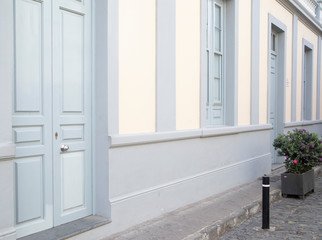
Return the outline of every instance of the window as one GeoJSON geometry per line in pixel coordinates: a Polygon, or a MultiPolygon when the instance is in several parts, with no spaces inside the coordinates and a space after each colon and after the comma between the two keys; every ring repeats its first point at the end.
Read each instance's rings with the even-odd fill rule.
{"type": "Polygon", "coordinates": [[[211,126],[216,125],[223,125],[224,121],[225,97],[224,99],[225,86],[223,65],[224,61],[224,16],[224,3],[219,0],[209,0],[208,5],[208,12],[207,35],[207,80],[207,125],[211,126]]]}

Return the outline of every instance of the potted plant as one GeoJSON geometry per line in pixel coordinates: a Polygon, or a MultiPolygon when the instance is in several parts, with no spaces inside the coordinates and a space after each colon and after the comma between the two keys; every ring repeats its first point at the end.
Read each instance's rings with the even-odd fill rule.
{"type": "Polygon", "coordinates": [[[281,175],[282,196],[286,197],[288,195],[296,195],[302,198],[309,192],[314,192],[314,171],[313,167],[320,165],[322,160],[322,148],[321,141],[316,133],[311,133],[303,129],[294,129],[293,132],[289,132],[286,134],[279,134],[277,138],[274,141],[273,145],[276,151],[278,148],[278,155],[285,157],[285,164],[286,172],[281,175]]]}

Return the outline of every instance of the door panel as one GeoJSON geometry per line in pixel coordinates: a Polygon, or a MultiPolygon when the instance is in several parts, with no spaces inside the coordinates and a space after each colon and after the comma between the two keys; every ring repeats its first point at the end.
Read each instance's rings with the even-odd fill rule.
{"type": "Polygon", "coordinates": [[[42,3],[29,0],[17,0],[16,5],[16,70],[15,89],[16,93],[15,98],[15,110],[19,112],[31,112],[40,113],[42,100],[41,91],[42,84],[41,80],[42,76],[42,38],[42,3]]]}
{"type": "Polygon", "coordinates": [[[66,153],[61,155],[62,175],[62,181],[63,183],[62,188],[63,195],[62,193],[63,200],[62,198],[63,207],[62,212],[65,213],[76,208],[85,208],[84,195],[84,153],[82,152],[74,152],[72,153],[66,153]]]}
{"type": "MultiPolygon", "coordinates": [[[[58,133],[57,139],[54,137],[53,154],[54,176],[54,225],[56,226],[88,215],[92,213],[91,200],[91,140],[90,103],[91,95],[90,72],[90,37],[89,6],[82,2],[71,0],[53,1],[53,44],[54,48],[53,55],[53,79],[54,83],[53,90],[53,130],[58,133]],[[61,151],[61,145],[65,145],[70,148],[66,151],[61,151]]],[[[90,0],[85,2],[90,5],[90,0]]]]}
{"type": "Polygon", "coordinates": [[[61,80],[62,84],[62,113],[74,112],[83,113],[84,85],[83,67],[84,57],[84,35],[83,31],[84,27],[84,16],[77,13],[71,12],[64,10],[60,9],[61,19],[61,48],[62,57],[61,55],[62,72],[61,70],[62,78],[61,80]]]}
{"type": "Polygon", "coordinates": [[[43,161],[42,156],[34,156],[36,157],[22,158],[15,161],[16,176],[20,176],[16,180],[17,188],[16,190],[18,198],[22,200],[17,202],[17,223],[22,223],[26,221],[36,219],[42,219],[44,214],[43,209],[44,204],[43,193],[43,185],[44,181],[43,176],[43,161]]]}
{"type": "Polygon", "coordinates": [[[51,30],[47,27],[51,25],[51,2],[48,0],[41,1],[25,0],[15,0],[15,69],[13,103],[13,140],[16,145],[16,157],[14,161],[15,175],[15,206],[15,223],[17,231],[17,237],[19,237],[49,228],[53,226],[52,163],[52,141],[51,136],[52,132],[51,83],[51,30]]]}

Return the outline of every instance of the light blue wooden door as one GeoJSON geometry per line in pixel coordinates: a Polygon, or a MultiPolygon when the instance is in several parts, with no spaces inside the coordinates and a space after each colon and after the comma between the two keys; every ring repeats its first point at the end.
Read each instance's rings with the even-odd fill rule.
{"type": "Polygon", "coordinates": [[[283,160],[282,158],[277,156],[277,152],[272,145],[274,140],[277,136],[277,116],[278,104],[277,99],[278,90],[277,88],[279,79],[278,74],[278,34],[274,32],[273,32],[271,36],[270,57],[270,64],[269,87],[270,98],[269,107],[269,123],[272,124],[273,130],[272,128],[271,135],[271,152],[273,168],[281,166],[280,165],[280,164],[283,160]]]}
{"type": "Polygon", "coordinates": [[[18,238],[29,234],[49,228],[53,226],[52,149],[52,101],[51,58],[51,1],[15,0],[15,68],[13,102],[13,139],[17,148],[14,162],[15,180],[15,222],[18,238]]]}
{"type": "Polygon", "coordinates": [[[91,77],[90,12],[90,1],[56,0],[53,3],[53,115],[53,128],[55,135],[53,142],[54,192],[54,224],[55,226],[92,214],[91,195],[91,94],[91,85],[90,81],[91,77]]]}
{"type": "Polygon", "coordinates": [[[13,140],[17,145],[16,157],[14,161],[15,177],[15,223],[18,238],[62,224],[88,215],[92,214],[91,191],[91,87],[91,65],[90,22],[91,0],[61,0],[15,0],[15,71],[13,101],[13,140]],[[61,151],[61,145],[70,146],[67,151],[61,151]]]}
{"type": "Polygon", "coordinates": [[[270,77],[269,81],[270,91],[270,102],[269,117],[269,121],[271,125],[272,123],[273,128],[271,132],[271,144],[272,164],[276,163],[276,152],[273,147],[272,144],[275,138],[277,133],[276,132],[276,91],[277,69],[276,63],[277,57],[276,52],[271,52],[270,57],[270,77]]]}

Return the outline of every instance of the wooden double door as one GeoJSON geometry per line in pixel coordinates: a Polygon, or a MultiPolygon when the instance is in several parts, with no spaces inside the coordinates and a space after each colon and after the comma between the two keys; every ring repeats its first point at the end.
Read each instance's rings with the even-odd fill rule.
{"type": "Polygon", "coordinates": [[[92,214],[92,168],[91,143],[91,0],[15,0],[15,75],[13,87],[13,136],[17,149],[14,163],[15,175],[15,222],[17,230],[17,237],[21,237],[75,220],[92,214]]]}

